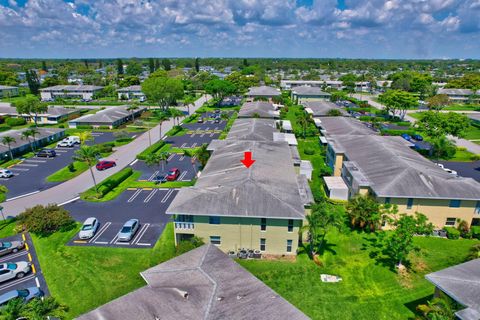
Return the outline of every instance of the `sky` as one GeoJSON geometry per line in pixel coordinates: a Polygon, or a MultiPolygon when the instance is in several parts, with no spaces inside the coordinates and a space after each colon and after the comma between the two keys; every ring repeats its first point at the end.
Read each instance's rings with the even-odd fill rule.
{"type": "Polygon", "coordinates": [[[127,57],[292,57],[397,59],[480,58],[480,0],[392,0],[388,1],[370,0],[156,0],[0,0],[0,58],[104,58],[127,57]]]}

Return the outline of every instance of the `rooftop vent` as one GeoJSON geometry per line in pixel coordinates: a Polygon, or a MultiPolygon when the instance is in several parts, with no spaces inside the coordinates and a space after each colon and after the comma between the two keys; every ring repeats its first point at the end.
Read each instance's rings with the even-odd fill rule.
{"type": "Polygon", "coordinates": [[[237,295],[237,300],[241,300],[244,296],[245,295],[237,295]]]}
{"type": "Polygon", "coordinates": [[[182,298],[187,299],[188,299],[189,294],[188,293],[188,292],[181,290],[177,288],[173,288],[173,290],[177,292],[177,293],[181,295],[182,298]]]}
{"type": "Polygon", "coordinates": [[[218,298],[217,296],[217,301],[223,301],[224,299],[224,297],[219,296],[218,298]]]}

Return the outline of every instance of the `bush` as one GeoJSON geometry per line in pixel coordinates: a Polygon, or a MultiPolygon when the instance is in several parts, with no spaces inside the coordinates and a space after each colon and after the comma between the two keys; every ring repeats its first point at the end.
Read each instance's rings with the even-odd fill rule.
{"type": "Polygon", "coordinates": [[[473,161],[475,161],[480,160],[480,154],[472,154],[474,155],[470,156],[470,160],[473,161]]]}
{"type": "Polygon", "coordinates": [[[75,226],[75,222],[69,212],[62,207],[58,206],[55,204],[51,204],[47,206],[38,205],[26,210],[17,217],[17,225],[23,229],[42,236],[46,236],[55,232],[67,230],[75,226]]]}
{"type": "Polygon", "coordinates": [[[304,150],[304,153],[307,155],[314,155],[315,151],[313,148],[306,147],[304,150]]]}
{"type": "Polygon", "coordinates": [[[444,229],[447,233],[447,238],[450,239],[459,239],[460,237],[460,231],[455,228],[451,227],[444,227],[444,229]]]}
{"type": "Polygon", "coordinates": [[[6,118],[5,121],[6,124],[12,127],[17,126],[25,125],[26,124],[26,120],[23,118],[6,118]]]}
{"type": "Polygon", "coordinates": [[[99,129],[102,130],[110,130],[110,127],[108,126],[99,126],[99,129]]]}
{"type": "Polygon", "coordinates": [[[383,129],[385,130],[381,130],[382,135],[395,136],[399,136],[405,133],[410,135],[411,136],[416,134],[417,133],[413,130],[395,130],[383,129]]]}
{"type": "Polygon", "coordinates": [[[65,125],[63,124],[61,124],[57,127],[61,128],[65,128],[65,125]]]}
{"type": "Polygon", "coordinates": [[[112,142],[106,142],[108,143],[103,143],[96,146],[98,151],[98,152],[103,153],[111,153],[113,151],[113,147],[116,145],[112,142]]]}
{"type": "Polygon", "coordinates": [[[176,254],[179,255],[185,253],[203,245],[204,243],[201,238],[195,236],[188,240],[184,240],[179,242],[176,247],[176,254]]]}
{"type": "Polygon", "coordinates": [[[156,153],[161,148],[165,145],[165,142],[161,140],[153,144],[149,147],[137,155],[136,158],[140,160],[145,160],[148,156],[148,155],[156,153]]]}
{"type": "Polygon", "coordinates": [[[68,165],[68,170],[71,172],[75,172],[76,170],[73,162],[68,165]]]}
{"type": "Polygon", "coordinates": [[[98,186],[98,192],[103,196],[104,196],[109,192],[116,187],[134,173],[131,167],[127,167],[108,178],[100,184],[98,186]]]}
{"type": "Polygon", "coordinates": [[[93,126],[89,125],[77,125],[76,128],[79,129],[93,129],[93,126]]]}
{"type": "Polygon", "coordinates": [[[11,127],[5,124],[1,124],[0,127],[0,132],[7,131],[11,129],[11,127]]]}
{"type": "Polygon", "coordinates": [[[472,237],[480,240],[480,226],[473,226],[472,225],[471,230],[472,237]]]}

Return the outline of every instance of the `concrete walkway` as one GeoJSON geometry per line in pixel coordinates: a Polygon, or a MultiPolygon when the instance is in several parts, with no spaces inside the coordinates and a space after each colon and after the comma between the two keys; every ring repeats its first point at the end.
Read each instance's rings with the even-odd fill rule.
{"type": "MultiPolygon", "coordinates": [[[[62,204],[78,197],[84,191],[94,186],[90,171],[89,170],[76,177],[63,183],[49,189],[17,199],[2,203],[3,209],[5,216],[15,216],[22,212],[27,208],[31,207],[38,204],[42,205],[53,204],[62,204]]],[[[132,142],[126,145],[120,147],[111,155],[107,159],[116,161],[117,166],[113,168],[103,171],[97,171],[94,167],[93,169],[97,184],[110,176],[126,167],[136,160],[136,155],[147,148],[149,145],[149,133],[146,132],[138,137],[132,142]]],[[[208,100],[212,97],[209,96],[203,96],[196,101],[194,106],[190,107],[190,112],[192,113],[199,108],[208,100]]],[[[158,125],[150,130],[150,137],[153,143],[159,141],[160,137],[158,125]]],[[[162,123],[162,136],[173,127],[173,118],[162,123]]]]}

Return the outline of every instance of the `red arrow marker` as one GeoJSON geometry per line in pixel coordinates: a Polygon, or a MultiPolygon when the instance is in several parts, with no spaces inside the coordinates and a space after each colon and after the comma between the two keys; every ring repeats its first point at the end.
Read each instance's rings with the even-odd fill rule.
{"type": "Polygon", "coordinates": [[[245,152],[244,155],[244,159],[240,160],[246,167],[247,168],[249,168],[255,161],[256,160],[252,160],[252,152],[245,152]]]}

